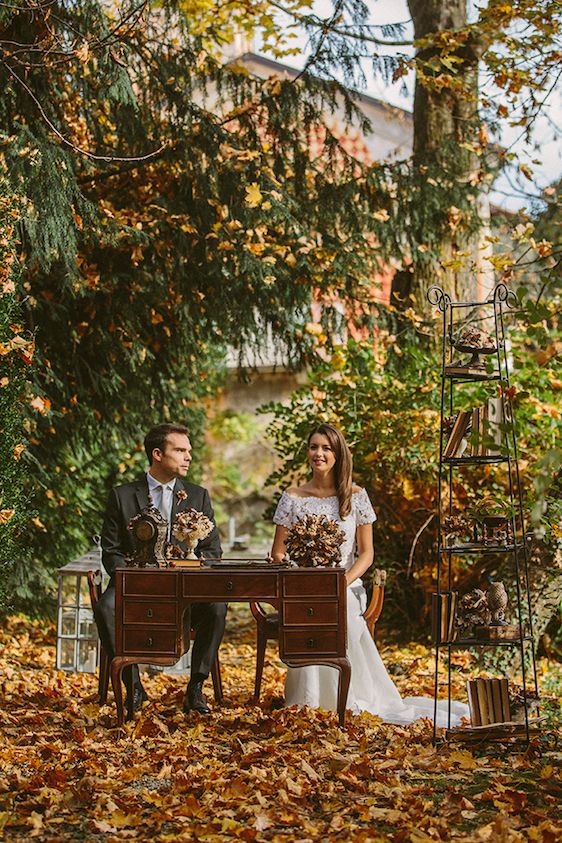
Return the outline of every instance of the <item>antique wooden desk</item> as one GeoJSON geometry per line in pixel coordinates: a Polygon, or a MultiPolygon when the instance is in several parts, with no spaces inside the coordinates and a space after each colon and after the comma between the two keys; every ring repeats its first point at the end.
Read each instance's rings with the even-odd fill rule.
{"type": "Polygon", "coordinates": [[[337,707],[340,726],[344,726],[346,705],[351,669],[346,654],[346,584],[344,568],[289,568],[278,566],[233,566],[223,564],[192,569],[125,568],[116,571],[116,654],[111,664],[111,678],[116,702],[119,726],[124,720],[121,672],[126,665],[135,663],[174,664],[185,651],[183,636],[183,613],[192,602],[241,602],[258,601],[271,604],[279,608],[279,656],[288,666],[296,667],[314,664],[333,666],[339,670],[338,699],[337,707]]]}

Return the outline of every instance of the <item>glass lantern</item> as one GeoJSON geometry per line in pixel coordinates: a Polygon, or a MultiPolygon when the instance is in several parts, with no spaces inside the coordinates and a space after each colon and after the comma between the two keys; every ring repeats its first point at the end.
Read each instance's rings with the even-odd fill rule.
{"type": "Polygon", "coordinates": [[[87,575],[89,571],[102,572],[99,548],[94,548],[83,556],[59,569],[58,574],[58,611],[56,668],[68,672],[83,672],[94,673],[99,663],[99,650],[100,646],[90,598],[87,575]]]}

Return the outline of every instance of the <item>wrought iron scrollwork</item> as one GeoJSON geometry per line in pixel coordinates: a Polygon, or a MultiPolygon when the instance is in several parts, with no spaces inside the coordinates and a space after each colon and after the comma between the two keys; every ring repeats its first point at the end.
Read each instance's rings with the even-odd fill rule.
{"type": "Polygon", "coordinates": [[[516,294],[503,283],[500,283],[494,288],[493,297],[494,302],[500,302],[505,303],[507,307],[514,308],[518,306],[519,302],[516,294]]]}
{"type": "Polygon", "coordinates": [[[446,293],[438,285],[432,285],[427,292],[427,299],[431,305],[437,306],[442,313],[451,305],[451,297],[446,293]]]}

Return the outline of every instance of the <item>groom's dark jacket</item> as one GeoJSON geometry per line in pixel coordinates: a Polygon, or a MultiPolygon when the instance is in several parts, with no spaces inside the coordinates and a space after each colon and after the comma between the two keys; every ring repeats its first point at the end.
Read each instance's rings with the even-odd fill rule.
{"type": "MultiPolygon", "coordinates": [[[[116,568],[125,566],[125,557],[133,554],[134,546],[131,533],[128,529],[128,522],[148,505],[148,482],[145,474],[135,481],[113,488],[110,493],[105,513],[102,534],[102,563],[112,579],[116,568]]],[[[202,487],[176,478],[174,490],[171,519],[172,524],[177,513],[192,508],[205,514],[214,523],[214,514],[208,492],[202,487]],[[178,492],[184,491],[186,495],[185,499],[181,499],[183,495],[178,496],[178,492]]],[[[218,530],[215,524],[211,533],[199,542],[194,550],[199,557],[212,558],[221,556],[221,548],[218,530]]]]}

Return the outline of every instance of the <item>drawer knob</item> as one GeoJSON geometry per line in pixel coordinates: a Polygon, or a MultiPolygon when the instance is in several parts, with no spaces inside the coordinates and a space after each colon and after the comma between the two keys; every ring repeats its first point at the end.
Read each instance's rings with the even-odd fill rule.
{"type": "Polygon", "coordinates": [[[153,616],[153,611],[150,607],[147,611],[147,616],[148,618],[152,618],[153,616]]]}
{"type": "Polygon", "coordinates": [[[314,614],[314,608],[312,607],[308,607],[307,610],[307,615],[309,616],[313,616],[314,614]]]}
{"type": "Polygon", "coordinates": [[[147,646],[152,647],[153,645],[153,639],[152,637],[148,637],[147,642],[147,646]]]}
{"type": "Polygon", "coordinates": [[[234,585],[232,581],[227,581],[225,585],[226,591],[231,592],[233,591],[234,587],[234,585]]]}
{"type": "Polygon", "coordinates": [[[314,638],[309,638],[308,640],[307,638],[306,644],[307,648],[311,649],[315,648],[316,644],[316,642],[314,638]]]}

